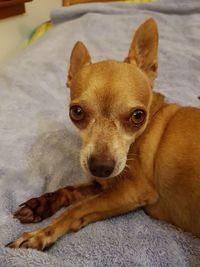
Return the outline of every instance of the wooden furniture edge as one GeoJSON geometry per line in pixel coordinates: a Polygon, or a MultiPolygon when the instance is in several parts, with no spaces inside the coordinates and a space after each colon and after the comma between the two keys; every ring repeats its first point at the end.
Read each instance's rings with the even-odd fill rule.
{"type": "Polygon", "coordinates": [[[28,2],[33,1],[31,0],[12,0],[10,1],[0,0],[0,19],[8,18],[9,17],[19,15],[25,13],[25,3],[28,2]]]}

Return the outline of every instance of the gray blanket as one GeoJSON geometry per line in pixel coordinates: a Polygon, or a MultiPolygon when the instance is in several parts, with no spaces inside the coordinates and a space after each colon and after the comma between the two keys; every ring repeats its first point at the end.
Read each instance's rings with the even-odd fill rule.
{"type": "Polygon", "coordinates": [[[52,30],[39,41],[27,49],[17,58],[2,68],[0,72],[0,222],[0,267],[78,266],[97,267],[108,266],[160,266],[167,267],[200,266],[200,240],[180,231],[173,226],[151,219],[141,211],[133,212],[126,215],[92,224],[74,234],[69,234],[60,239],[52,248],[45,252],[41,252],[30,249],[26,250],[22,249],[15,250],[4,248],[5,244],[16,238],[20,234],[45,224],[50,220],[38,224],[22,225],[11,216],[20,203],[43,192],[56,189],[64,185],[77,183],[85,179],[79,165],[79,155],[80,141],[76,130],[68,118],[68,110],[69,93],[65,86],[66,79],[67,65],[72,47],[77,40],[85,42],[93,57],[93,61],[109,58],[122,59],[126,57],[133,31],[142,21],[151,16],[156,18],[160,31],[160,61],[159,75],[155,88],[165,94],[168,100],[189,105],[200,106],[200,101],[196,99],[200,92],[200,5],[199,0],[182,1],[184,0],[168,1],[161,0],[152,4],[87,4],[56,10],[51,14],[56,27],[52,30]]]}

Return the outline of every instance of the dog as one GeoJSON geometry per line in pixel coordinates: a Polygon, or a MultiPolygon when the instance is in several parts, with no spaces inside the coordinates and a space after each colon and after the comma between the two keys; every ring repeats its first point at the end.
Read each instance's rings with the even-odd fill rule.
{"type": "Polygon", "coordinates": [[[48,225],[34,231],[25,233],[16,240],[7,245],[12,248],[32,248],[43,250],[49,247],[60,237],[70,231],[77,231],[81,228],[93,222],[133,211],[142,207],[146,213],[153,218],[172,224],[196,236],[200,236],[200,144],[199,140],[200,132],[200,109],[191,107],[183,107],[179,105],[166,103],[163,95],[153,91],[154,81],[157,75],[158,61],[158,31],[155,19],[149,18],[136,30],[127,58],[122,62],[111,60],[102,61],[93,64],[89,53],[83,42],[77,42],[71,54],[67,85],[70,89],[71,100],[69,114],[72,121],[79,130],[82,141],[82,147],[80,153],[80,160],[83,170],[90,178],[88,183],[77,186],[68,186],[51,193],[46,193],[40,197],[31,199],[21,205],[15,216],[23,223],[38,222],[52,215],[62,207],[71,206],[48,225]]]}

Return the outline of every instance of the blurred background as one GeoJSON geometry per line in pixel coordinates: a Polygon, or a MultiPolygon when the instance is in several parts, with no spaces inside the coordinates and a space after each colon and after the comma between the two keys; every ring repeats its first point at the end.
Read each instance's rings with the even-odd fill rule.
{"type": "MultiPolygon", "coordinates": [[[[8,60],[23,48],[27,45],[27,43],[33,34],[35,29],[41,24],[49,20],[50,16],[50,11],[54,8],[62,6],[62,0],[35,0],[31,1],[19,0],[0,0],[0,31],[1,35],[0,42],[0,63],[8,60]]],[[[44,31],[45,27],[48,28],[48,24],[41,29],[41,31],[44,31]]]]}
{"type": "Polygon", "coordinates": [[[52,9],[63,6],[68,6],[80,3],[97,2],[107,2],[111,1],[116,2],[125,2],[144,3],[148,3],[156,0],[0,0],[0,60],[0,64],[6,62],[28,45],[32,43],[42,36],[46,32],[51,29],[52,25],[50,21],[50,13],[52,9]]]}

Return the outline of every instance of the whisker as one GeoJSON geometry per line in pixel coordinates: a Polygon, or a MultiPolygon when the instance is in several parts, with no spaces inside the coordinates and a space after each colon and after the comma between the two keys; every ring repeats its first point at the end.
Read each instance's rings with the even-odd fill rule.
{"type": "Polygon", "coordinates": [[[127,164],[124,166],[129,169],[130,169],[130,166],[127,164]]]}
{"type": "Polygon", "coordinates": [[[128,153],[128,155],[139,156],[135,153],[128,153]]]}

